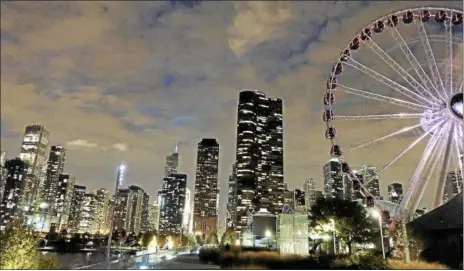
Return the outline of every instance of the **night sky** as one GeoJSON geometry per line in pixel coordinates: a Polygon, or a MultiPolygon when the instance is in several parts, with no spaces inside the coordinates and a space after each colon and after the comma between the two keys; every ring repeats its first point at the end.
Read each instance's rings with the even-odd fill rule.
{"type": "MultiPolygon", "coordinates": [[[[383,15],[409,7],[436,6],[438,1],[384,1],[270,2],[173,1],[165,2],[108,2],[104,1],[64,2],[1,2],[1,146],[9,158],[19,155],[22,131],[27,124],[44,124],[51,131],[51,144],[62,144],[69,150],[65,171],[75,175],[78,183],[93,189],[102,187],[113,190],[117,164],[123,161],[127,165],[126,184],[137,184],[146,190],[154,201],[164,173],[165,156],[174,151],[175,144],[179,141],[180,171],[188,174],[189,186],[192,190],[195,175],[197,143],[204,137],[215,137],[220,145],[219,175],[222,217],[225,209],[228,179],[235,158],[236,110],[238,92],[245,88],[259,89],[271,97],[281,97],[284,102],[284,140],[285,180],[291,188],[301,188],[305,177],[316,179],[317,188],[322,189],[322,168],[329,158],[330,143],[324,138],[325,124],[321,121],[323,95],[328,74],[334,61],[356,32],[383,15]]],[[[405,126],[397,121],[340,123],[342,146],[355,145],[405,126]]],[[[384,165],[415,137],[409,136],[375,146],[353,158],[354,167],[364,164],[384,165]]],[[[422,150],[408,156],[381,181],[382,194],[387,197],[386,186],[393,181],[407,182],[422,150]]],[[[348,98],[340,105],[345,114],[357,112],[359,103],[348,98]]],[[[462,1],[448,1],[439,5],[462,9],[462,1]]]]}

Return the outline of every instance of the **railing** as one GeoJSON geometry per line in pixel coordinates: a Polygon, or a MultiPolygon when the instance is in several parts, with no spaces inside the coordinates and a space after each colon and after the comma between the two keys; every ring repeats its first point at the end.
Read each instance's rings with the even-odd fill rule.
{"type": "Polygon", "coordinates": [[[181,247],[170,251],[164,250],[160,250],[156,252],[141,251],[137,253],[139,255],[134,255],[122,254],[118,257],[113,257],[110,261],[106,260],[104,261],[75,268],[77,270],[84,270],[109,269],[116,270],[139,269],[151,269],[156,265],[164,261],[171,259],[180,253],[189,253],[189,249],[185,247],[181,247]]]}

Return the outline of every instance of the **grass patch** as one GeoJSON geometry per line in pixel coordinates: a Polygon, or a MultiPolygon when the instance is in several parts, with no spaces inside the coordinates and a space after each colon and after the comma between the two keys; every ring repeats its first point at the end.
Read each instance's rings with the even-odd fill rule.
{"type": "Polygon", "coordinates": [[[417,260],[412,261],[409,263],[405,263],[404,261],[400,260],[388,260],[387,263],[387,267],[390,269],[396,270],[400,269],[405,270],[403,269],[410,270],[446,270],[450,269],[446,266],[442,264],[438,263],[431,263],[423,261],[417,260]]]}

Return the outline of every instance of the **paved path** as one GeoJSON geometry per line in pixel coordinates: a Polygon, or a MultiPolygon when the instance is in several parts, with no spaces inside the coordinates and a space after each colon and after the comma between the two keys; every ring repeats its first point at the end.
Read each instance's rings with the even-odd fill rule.
{"type": "Polygon", "coordinates": [[[220,269],[220,267],[215,265],[204,264],[199,261],[199,256],[195,254],[188,254],[186,255],[179,255],[175,258],[171,260],[165,261],[155,266],[155,269],[167,269],[188,270],[192,270],[198,269],[211,270],[220,269]]]}

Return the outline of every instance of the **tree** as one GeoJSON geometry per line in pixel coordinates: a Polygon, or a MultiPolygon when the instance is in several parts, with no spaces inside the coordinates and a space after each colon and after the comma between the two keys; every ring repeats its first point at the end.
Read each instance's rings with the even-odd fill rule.
{"type": "Polygon", "coordinates": [[[324,228],[331,224],[331,220],[333,219],[335,223],[335,230],[337,237],[347,245],[349,250],[350,255],[352,252],[352,244],[356,243],[360,244],[369,242],[377,235],[379,230],[373,219],[368,216],[366,210],[356,202],[339,198],[329,199],[319,198],[311,208],[311,226],[314,227],[324,228]]]}
{"type": "Polygon", "coordinates": [[[196,242],[199,246],[203,246],[205,244],[205,240],[203,236],[201,235],[196,235],[195,238],[196,238],[196,242]]]}
{"type": "Polygon", "coordinates": [[[153,237],[157,235],[156,231],[148,231],[144,233],[142,237],[142,246],[147,247],[148,247],[148,246],[153,239],[153,237]]]}
{"type": "Polygon", "coordinates": [[[221,245],[227,245],[225,244],[234,245],[237,238],[237,234],[236,233],[233,229],[234,228],[228,228],[224,233],[221,239],[221,245]]]}
{"type": "Polygon", "coordinates": [[[207,244],[217,245],[219,244],[217,234],[218,233],[215,232],[211,233],[207,239],[207,244]]]}
{"type": "Polygon", "coordinates": [[[0,233],[0,253],[1,257],[0,264],[0,269],[57,269],[58,267],[57,258],[50,256],[44,256],[37,250],[36,237],[32,229],[24,225],[19,221],[13,221],[6,230],[0,233]]]}

